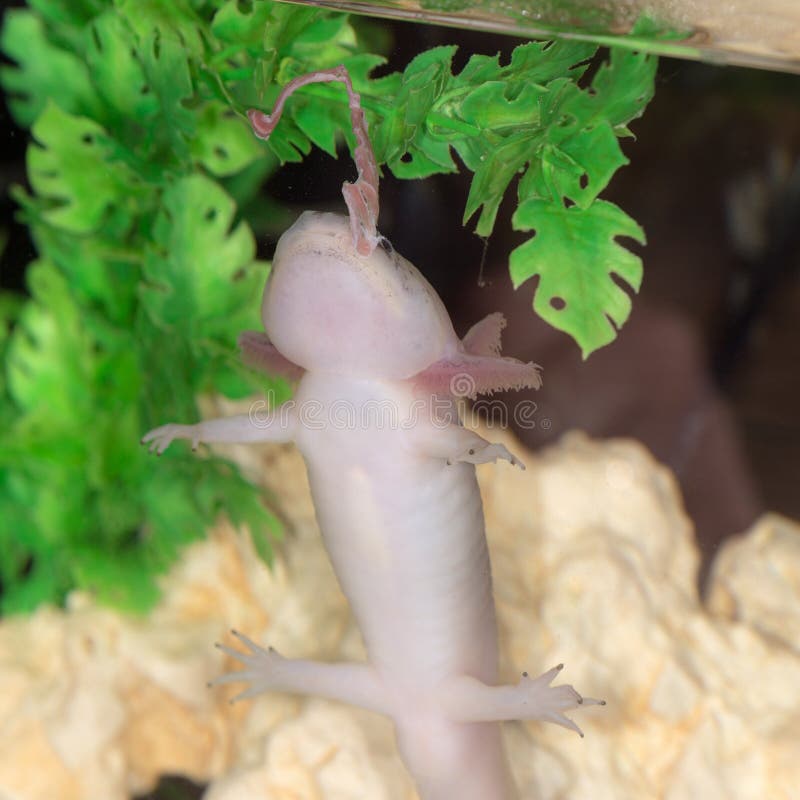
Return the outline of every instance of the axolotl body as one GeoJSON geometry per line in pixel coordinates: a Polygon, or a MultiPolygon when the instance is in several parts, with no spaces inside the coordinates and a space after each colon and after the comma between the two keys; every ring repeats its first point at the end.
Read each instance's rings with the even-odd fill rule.
{"type": "Polygon", "coordinates": [[[545,719],[580,732],[564,711],[598,701],[582,697],[570,686],[550,686],[561,665],[532,680],[525,673],[517,685],[497,685],[498,651],[490,565],[475,464],[501,459],[522,466],[503,445],[488,442],[460,424],[455,396],[539,383],[538,367],[498,355],[502,316],[490,315],[460,340],[438,295],[414,266],[395,252],[373,227],[378,208],[357,209],[345,193],[351,215],[307,212],[280,238],[264,295],[262,313],[266,334],[246,333],[240,342],[247,362],[299,379],[293,400],[256,419],[250,415],[156,428],[143,438],[160,454],[176,437],[198,442],[294,442],[304,457],[323,541],[362,634],[368,655],[367,663],[325,663],[287,658],[236,633],[247,652],[221,645],[223,650],[244,664],[246,669],[219,677],[214,683],[248,681],[243,698],[269,690],[324,696],[386,714],[394,721],[399,749],[423,800],[508,800],[516,795],[501,745],[500,720],[545,719]],[[469,388],[454,391],[459,380],[469,388]]]}

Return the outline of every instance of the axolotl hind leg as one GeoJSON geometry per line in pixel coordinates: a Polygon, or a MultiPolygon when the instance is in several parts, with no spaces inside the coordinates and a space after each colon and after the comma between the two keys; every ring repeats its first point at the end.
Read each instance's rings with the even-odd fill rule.
{"type": "Polygon", "coordinates": [[[452,678],[443,686],[440,701],[445,714],[453,721],[464,722],[497,722],[517,720],[538,720],[551,722],[574,731],[583,737],[582,730],[563,713],[569,710],[592,705],[605,705],[605,701],[581,696],[571,685],[551,686],[552,680],[563,670],[563,664],[559,664],[533,680],[525,672],[517,685],[491,686],[469,676],[464,675],[452,678]]]}
{"type": "Polygon", "coordinates": [[[389,715],[391,711],[388,695],[380,678],[370,665],[365,663],[326,663],[300,659],[287,659],[272,648],[263,648],[235,629],[231,633],[247,648],[246,653],[218,642],[217,648],[245,665],[245,669],[224,674],[211,681],[209,686],[247,681],[251,686],[234,697],[233,701],[252,697],[265,692],[283,692],[323,697],[389,715]]]}

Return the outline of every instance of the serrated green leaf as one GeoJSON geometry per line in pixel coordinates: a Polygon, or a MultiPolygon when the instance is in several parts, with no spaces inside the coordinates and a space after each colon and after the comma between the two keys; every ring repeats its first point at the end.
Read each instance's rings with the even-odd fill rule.
{"type": "Polygon", "coordinates": [[[270,2],[269,20],[265,26],[262,53],[255,75],[255,89],[258,97],[266,96],[274,79],[282,57],[289,55],[291,44],[313,20],[326,13],[315,7],[292,7],[278,3],[270,2]]]}
{"type": "Polygon", "coordinates": [[[366,90],[370,87],[381,86],[387,92],[392,91],[392,87],[399,84],[395,84],[393,79],[399,76],[395,73],[380,79],[374,80],[368,77],[371,71],[388,62],[385,56],[375,54],[358,52],[350,55],[342,62],[347,68],[356,91],[366,90]],[[389,81],[385,82],[388,77],[389,81]]]}
{"type": "Polygon", "coordinates": [[[216,460],[211,475],[198,488],[198,500],[208,517],[215,518],[223,507],[227,509],[231,523],[237,527],[246,527],[249,531],[255,547],[260,557],[267,563],[272,562],[272,544],[280,538],[282,529],[277,517],[264,505],[261,497],[253,491],[251,486],[226,464],[221,460],[216,460]]]}
{"type": "MultiPolygon", "coordinates": [[[[478,53],[470,56],[465,66],[455,77],[452,85],[454,90],[464,90],[469,91],[487,82],[498,80],[503,76],[503,70],[499,61],[499,54],[491,56],[478,53]]],[[[458,99],[460,95],[456,94],[454,98],[458,99]]]]}
{"type": "Polygon", "coordinates": [[[412,60],[402,74],[402,82],[387,114],[372,134],[374,148],[378,161],[396,165],[410,148],[416,137],[423,135],[425,118],[435,102],[441,95],[451,74],[451,62],[456,50],[456,46],[441,46],[424,52],[412,60]]]}
{"type": "Polygon", "coordinates": [[[162,208],[153,225],[153,245],[147,252],[144,264],[144,273],[150,284],[141,291],[149,315],[164,328],[178,328],[182,336],[189,341],[227,327],[229,316],[243,304],[238,277],[252,265],[255,253],[255,242],[249,227],[243,222],[232,228],[235,212],[234,203],[215,182],[198,174],[177,180],[164,195],[162,208]]]}
{"type": "Polygon", "coordinates": [[[0,66],[0,81],[8,94],[9,107],[17,123],[23,127],[29,127],[43,110],[48,102],[56,102],[64,111],[79,114],[92,114],[98,111],[98,102],[91,85],[86,64],[74,54],[64,50],[49,41],[40,18],[27,10],[11,9],[5,14],[0,39],[0,49],[11,59],[17,63],[16,67],[0,66]]]}
{"type": "Polygon", "coordinates": [[[35,11],[51,26],[56,29],[62,26],[66,26],[70,28],[81,28],[94,17],[101,13],[107,4],[107,0],[28,0],[28,5],[35,11]]]}
{"type": "Polygon", "coordinates": [[[554,80],[539,100],[541,123],[545,132],[546,141],[519,184],[518,195],[521,201],[538,196],[556,204],[565,199],[583,208],[589,207],[606,186],[617,169],[628,162],[618,144],[618,137],[626,133],[623,123],[640,114],[652,91],[654,63],[636,55],[626,59],[613,50],[611,65],[600,67],[593,81],[591,92],[584,91],[568,79],[562,78],[554,80]]]}
{"type": "Polygon", "coordinates": [[[314,144],[332,156],[337,156],[336,145],[337,137],[350,123],[349,115],[342,105],[337,106],[329,103],[319,102],[314,97],[307,101],[293,104],[291,114],[292,118],[304,135],[314,144]]]}
{"type": "MultiPolygon", "coordinates": [[[[202,28],[199,18],[187,0],[114,0],[114,4],[119,12],[133,29],[140,43],[152,41],[154,37],[161,44],[166,44],[171,49],[182,49],[186,58],[199,59],[203,57],[204,51],[202,28]]],[[[167,70],[170,65],[169,60],[162,64],[167,70]]],[[[171,74],[167,71],[163,76],[164,81],[171,74]]]]}
{"type": "Polygon", "coordinates": [[[63,600],[64,587],[65,581],[61,581],[52,564],[40,565],[36,564],[25,576],[24,580],[4,585],[4,590],[0,600],[0,610],[3,616],[9,615],[30,613],[43,604],[58,603],[63,600]]]}
{"type": "Polygon", "coordinates": [[[538,152],[538,159],[534,160],[519,183],[518,196],[521,202],[535,196],[557,202],[565,198],[583,208],[588,207],[605,187],[618,169],[629,162],[620,149],[617,137],[608,122],[603,120],[584,128],[579,128],[570,136],[555,144],[549,142],[543,145],[538,152]]]}
{"type": "Polygon", "coordinates": [[[456,172],[457,168],[451,154],[450,145],[432,136],[423,129],[417,133],[404,154],[389,161],[389,167],[396,176],[404,179],[423,178],[436,174],[456,172]]]}
{"type": "Polygon", "coordinates": [[[83,313],[75,304],[65,280],[50,263],[39,262],[29,267],[28,280],[34,301],[25,305],[9,345],[7,364],[8,383],[11,396],[23,413],[34,414],[55,431],[61,428],[80,426],[92,413],[92,399],[86,388],[93,385],[96,366],[93,342],[82,325],[83,313]]]}
{"type": "Polygon", "coordinates": [[[308,23],[292,43],[292,52],[295,57],[302,57],[303,52],[308,48],[311,55],[316,58],[322,55],[319,48],[329,48],[328,52],[333,53],[332,48],[345,48],[345,55],[356,46],[355,35],[347,16],[342,14],[330,14],[319,17],[308,23]]]}
{"type": "Polygon", "coordinates": [[[83,419],[76,423],[57,419],[50,423],[43,411],[28,414],[15,428],[11,447],[17,441],[24,446],[25,456],[18,460],[13,477],[16,484],[10,488],[11,503],[16,503],[24,518],[14,535],[26,548],[33,559],[50,565],[55,572],[68,576],[69,544],[85,536],[87,515],[87,501],[88,487],[83,467],[91,450],[91,421],[83,419]]]}
{"type": "Polygon", "coordinates": [[[58,29],[61,34],[65,28],[82,28],[90,19],[102,12],[107,0],[28,0],[28,5],[37,12],[51,26],[58,29]]]}
{"type": "Polygon", "coordinates": [[[144,532],[149,545],[149,554],[153,564],[162,567],[172,563],[179,553],[182,546],[203,536],[208,526],[214,522],[214,515],[209,516],[206,509],[199,506],[196,492],[206,492],[207,483],[215,483],[215,460],[209,459],[200,460],[186,453],[186,449],[179,447],[168,450],[159,461],[158,466],[151,466],[150,473],[141,488],[141,497],[147,512],[148,525],[144,532]]]}
{"type": "Polygon", "coordinates": [[[592,81],[592,102],[600,109],[599,113],[614,127],[624,125],[640,116],[654,94],[654,80],[658,62],[657,58],[649,54],[621,48],[612,48],[609,62],[601,65],[592,81]]]}
{"type": "Polygon", "coordinates": [[[158,111],[158,98],[151,92],[141,63],[137,54],[138,40],[134,32],[120,14],[112,9],[92,20],[85,33],[85,60],[91,71],[91,79],[104,103],[124,118],[124,124],[130,125],[131,118],[141,122],[152,119],[158,111]]]}
{"type": "Polygon", "coordinates": [[[311,144],[309,140],[297,126],[290,123],[281,125],[272,132],[267,143],[269,147],[281,163],[299,162],[311,151],[311,144]]]}
{"type": "Polygon", "coordinates": [[[78,304],[100,310],[113,323],[129,327],[135,311],[141,254],[126,248],[125,242],[129,220],[124,215],[112,216],[91,236],[76,236],[70,231],[32,221],[31,232],[39,252],[46,252],[65,277],[78,304]]]}
{"type": "Polygon", "coordinates": [[[196,121],[196,133],[191,145],[192,156],[199,162],[213,175],[228,176],[239,172],[257,159],[264,157],[263,149],[253,135],[247,121],[222,108],[219,104],[209,103],[198,113],[196,121]]]}
{"type": "Polygon", "coordinates": [[[627,319],[631,306],[630,296],[613,280],[615,276],[636,292],[640,287],[642,275],[641,260],[618,242],[617,237],[627,237],[644,244],[645,236],[639,225],[614,204],[598,200],[586,209],[575,206],[569,208],[540,199],[531,199],[520,205],[513,217],[514,229],[535,232],[533,238],[513,251],[510,258],[510,272],[515,289],[534,276],[540,277],[533,301],[534,311],[553,326],[570,334],[580,347],[584,357],[615,339],[616,331],[627,319]]]}
{"type": "Polygon", "coordinates": [[[106,552],[88,547],[72,549],[70,566],[77,586],[90,594],[100,603],[113,606],[128,613],[141,613],[154,605],[159,595],[154,567],[146,550],[131,547],[115,552],[106,552]]]}
{"type": "Polygon", "coordinates": [[[27,162],[31,184],[37,193],[52,202],[52,207],[43,212],[43,218],[50,224],[75,233],[87,233],[98,228],[102,224],[112,205],[125,205],[136,196],[140,186],[139,178],[123,162],[115,161],[116,147],[101,126],[89,119],[70,115],[50,102],[33,127],[32,134],[37,143],[28,148],[27,162]]]}
{"type": "Polygon", "coordinates": [[[510,85],[503,81],[490,81],[479,86],[464,99],[460,106],[462,119],[480,128],[502,134],[505,127],[532,126],[538,124],[538,97],[547,90],[536,84],[529,84],[523,87],[521,92],[516,97],[510,98],[507,94],[510,85]]]}
{"type": "Polygon", "coordinates": [[[273,0],[254,0],[248,8],[241,8],[240,0],[227,0],[214,15],[211,26],[211,31],[220,41],[240,46],[253,46],[260,47],[264,37],[264,33],[272,12],[273,0]]]}
{"type": "Polygon", "coordinates": [[[564,38],[549,42],[534,42],[516,47],[511,56],[509,73],[528,82],[543,84],[562,77],[567,77],[575,82],[585,73],[589,62],[597,51],[597,46],[590,42],[571,41],[564,38]]]}
{"type": "Polygon", "coordinates": [[[172,35],[164,35],[161,30],[155,29],[140,45],[138,50],[148,86],[157,100],[160,113],[161,131],[176,155],[182,158],[189,157],[189,142],[194,134],[194,115],[185,105],[194,94],[193,84],[187,56],[187,48],[181,40],[172,35]]]}
{"type": "Polygon", "coordinates": [[[16,322],[23,307],[25,301],[23,296],[7,290],[0,290],[0,347],[4,346],[12,327],[16,322]]]}
{"type": "Polygon", "coordinates": [[[139,366],[143,379],[143,390],[139,398],[140,422],[143,433],[168,419],[180,420],[194,424],[199,418],[196,396],[201,386],[203,363],[194,358],[192,342],[185,336],[164,336],[164,326],[154,321],[147,311],[145,297],[136,320],[135,337],[138,347],[139,366]]]}
{"type": "Polygon", "coordinates": [[[492,231],[499,206],[511,181],[535,152],[536,142],[530,135],[519,135],[503,140],[488,152],[482,153],[471,184],[463,219],[465,224],[480,207],[481,211],[476,228],[476,233],[481,236],[488,236],[492,231]]]}
{"type": "Polygon", "coordinates": [[[497,59],[473,56],[454,82],[463,92],[448,101],[446,113],[472,125],[480,132],[480,139],[464,138],[451,140],[465,164],[475,172],[464,214],[465,223],[481,208],[476,228],[478,235],[487,236],[492,232],[498,207],[510,183],[518,174],[522,174],[518,190],[520,201],[539,196],[557,204],[566,199],[583,207],[590,205],[606,185],[618,167],[627,162],[619,147],[615,131],[602,115],[602,107],[575,83],[575,77],[581,75],[594,48],[584,43],[561,43],[552,45],[532,43],[513,50],[510,66],[501,67],[497,59]],[[479,78],[481,82],[476,88],[468,88],[469,78],[479,78]]]}
{"type": "Polygon", "coordinates": [[[628,163],[628,159],[623,155],[613,130],[608,122],[602,121],[595,125],[584,128],[574,136],[561,144],[560,150],[577,168],[577,181],[573,170],[565,170],[562,177],[554,183],[562,198],[568,198],[584,209],[588,207],[605,188],[610,180],[619,168],[628,163]]]}

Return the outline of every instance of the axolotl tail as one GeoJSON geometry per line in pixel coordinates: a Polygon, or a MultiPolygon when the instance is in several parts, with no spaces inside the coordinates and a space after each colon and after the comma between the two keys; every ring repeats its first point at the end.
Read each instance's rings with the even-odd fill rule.
{"type": "Polygon", "coordinates": [[[458,723],[440,718],[428,717],[408,722],[397,720],[396,725],[398,746],[404,761],[414,780],[421,800],[517,800],[518,797],[503,750],[499,723],[458,723]]]}

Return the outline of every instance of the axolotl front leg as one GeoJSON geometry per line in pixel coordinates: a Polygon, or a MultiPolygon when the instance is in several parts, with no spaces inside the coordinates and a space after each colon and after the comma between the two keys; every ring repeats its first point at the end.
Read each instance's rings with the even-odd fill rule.
{"type": "Polygon", "coordinates": [[[247,414],[204,421],[194,424],[169,423],[151,430],[142,437],[141,442],[148,445],[150,452],[161,455],[174,440],[189,440],[194,451],[200,443],[257,443],[262,442],[287,443],[293,440],[297,420],[291,404],[284,404],[266,414],[259,414],[258,418],[247,414]]]}

